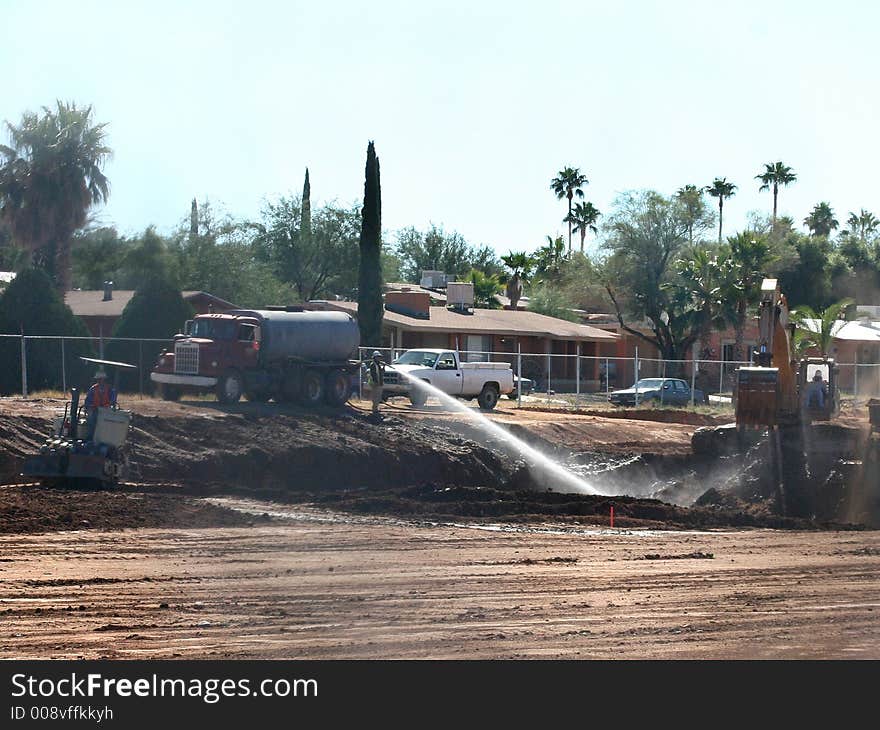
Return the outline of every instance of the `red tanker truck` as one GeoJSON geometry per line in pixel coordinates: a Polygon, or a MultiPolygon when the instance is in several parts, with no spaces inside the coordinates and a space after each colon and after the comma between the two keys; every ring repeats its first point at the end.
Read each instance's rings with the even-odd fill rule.
{"type": "Polygon", "coordinates": [[[321,402],[336,406],[342,405],[350,398],[353,376],[359,366],[356,356],[359,340],[358,324],[352,316],[343,312],[307,311],[294,307],[258,310],[233,310],[218,314],[202,314],[187,322],[183,333],[175,336],[173,349],[162,350],[150,375],[164,400],[177,400],[184,391],[214,391],[221,403],[235,403],[243,394],[251,401],[297,401],[307,405],[315,405],[321,402]]]}

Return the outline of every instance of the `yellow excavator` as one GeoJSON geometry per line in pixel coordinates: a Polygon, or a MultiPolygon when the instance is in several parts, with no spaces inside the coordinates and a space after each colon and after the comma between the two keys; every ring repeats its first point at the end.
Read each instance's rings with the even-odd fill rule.
{"type": "Polygon", "coordinates": [[[775,279],[767,279],[762,281],[759,317],[759,343],[752,353],[751,364],[736,370],[735,411],[737,428],[791,426],[818,421],[827,421],[839,414],[838,369],[834,359],[825,357],[805,357],[798,360],[793,349],[794,324],[790,322],[788,304],[775,279]]]}

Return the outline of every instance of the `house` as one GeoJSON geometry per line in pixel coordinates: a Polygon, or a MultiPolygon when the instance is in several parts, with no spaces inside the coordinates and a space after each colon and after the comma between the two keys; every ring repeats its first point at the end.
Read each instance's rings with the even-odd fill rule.
{"type": "MultiPolygon", "coordinates": [[[[839,364],[839,387],[865,395],[880,395],[880,307],[859,305],[856,312],[860,315],[858,319],[848,321],[840,320],[831,328],[832,342],[829,354],[839,364]]],[[[819,320],[806,320],[805,324],[810,329],[818,333],[820,326],[819,320]]]]}
{"type": "MultiPolygon", "coordinates": [[[[433,307],[430,294],[419,291],[388,291],[385,296],[385,309],[383,323],[383,346],[398,349],[410,349],[422,347],[457,349],[471,353],[466,356],[471,360],[507,361],[516,369],[517,352],[528,353],[522,359],[523,376],[535,379],[539,388],[546,389],[549,375],[550,388],[560,391],[574,391],[576,387],[577,364],[574,355],[597,358],[603,345],[615,345],[617,334],[591,326],[550,317],[525,310],[433,307]]],[[[581,391],[599,390],[599,359],[581,360],[581,391]]],[[[357,302],[313,301],[308,306],[314,309],[333,309],[357,315],[357,302]]]]}
{"type": "MultiPolygon", "coordinates": [[[[65,293],[65,302],[76,316],[83,321],[91,334],[97,338],[110,337],[114,326],[125,307],[135,294],[134,290],[115,290],[110,283],[104,290],[72,290],[65,293]]],[[[181,291],[183,298],[191,304],[196,313],[220,312],[237,308],[234,304],[204,291],[181,291]]]]}

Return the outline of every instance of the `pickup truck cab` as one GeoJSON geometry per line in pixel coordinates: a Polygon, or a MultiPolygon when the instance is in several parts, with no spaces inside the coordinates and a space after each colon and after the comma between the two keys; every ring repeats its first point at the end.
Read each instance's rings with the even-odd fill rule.
{"type": "Polygon", "coordinates": [[[477,362],[467,363],[459,361],[458,353],[452,350],[432,349],[414,349],[406,352],[395,360],[385,372],[383,392],[387,395],[408,395],[413,405],[420,407],[426,402],[429,392],[413,387],[409,379],[400,374],[404,373],[411,378],[427,382],[448,395],[465,399],[477,398],[480,408],[488,411],[494,408],[501,394],[507,394],[513,391],[513,371],[508,363],[477,362]]]}

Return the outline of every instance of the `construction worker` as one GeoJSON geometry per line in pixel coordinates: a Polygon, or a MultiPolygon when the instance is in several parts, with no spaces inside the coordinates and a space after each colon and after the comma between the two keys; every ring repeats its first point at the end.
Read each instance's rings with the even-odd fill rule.
{"type": "Polygon", "coordinates": [[[382,354],[378,351],[374,351],[372,357],[368,370],[368,381],[371,390],[372,406],[372,412],[375,416],[379,414],[379,406],[382,401],[384,379],[385,365],[382,359],[382,354]]]}
{"type": "Polygon", "coordinates": [[[808,387],[807,394],[807,407],[820,410],[824,408],[827,395],[827,387],[819,370],[816,370],[813,376],[813,380],[808,387]]]}
{"type": "Polygon", "coordinates": [[[87,421],[87,440],[93,439],[97,422],[98,408],[109,407],[116,405],[116,392],[107,382],[106,372],[99,370],[94,375],[95,383],[88,389],[84,404],[87,421]]]}

